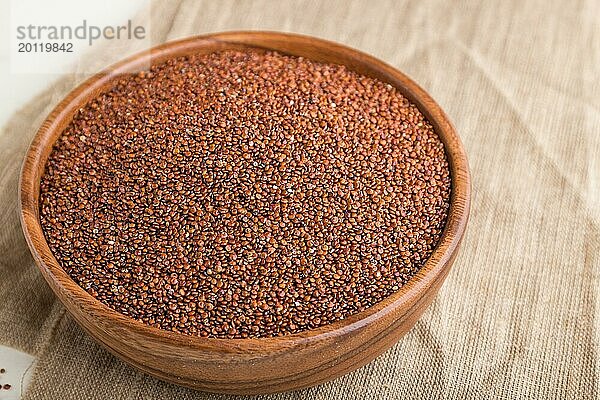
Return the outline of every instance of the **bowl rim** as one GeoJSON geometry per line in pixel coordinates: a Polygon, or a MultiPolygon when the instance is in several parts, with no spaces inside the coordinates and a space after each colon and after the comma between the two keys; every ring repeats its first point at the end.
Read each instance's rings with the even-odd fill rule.
{"type": "Polygon", "coordinates": [[[94,317],[102,316],[107,322],[124,327],[140,335],[180,346],[201,349],[211,349],[231,353],[252,353],[269,348],[275,350],[314,341],[321,341],[334,336],[351,333],[390,314],[404,305],[414,303],[426,290],[440,279],[444,279],[464,233],[469,216],[471,187],[468,163],[463,146],[449,118],[429,94],[405,74],[376,58],[360,51],[337,43],[304,35],[267,31],[230,31],[196,36],[168,42],[128,57],[94,75],[71,90],[51,112],[36,133],[26,153],[22,166],[19,185],[20,199],[20,217],[23,232],[36,264],[60,301],[64,303],[60,294],[77,299],[79,308],[89,316],[94,309],[94,317]],[[47,157],[42,155],[45,146],[52,146],[57,138],[49,143],[45,143],[57,130],[64,121],[70,121],[76,104],[99,88],[105,89],[117,75],[130,71],[145,62],[169,58],[174,52],[197,47],[200,43],[210,42],[230,46],[241,45],[278,51],[285,54],[287,51],[253,43],[266,38],[274,42],[297,44],[334,51],[351,57],[402,83],[403,87],[394,86],[405,96],[426,116],[443,142],[450,169],[451,181],[451,200],[445,227],[437,245],[423,267],[405,284],[397,291],[367,309],[336,322],[297,333],[273,337],[245,338],[209,338],[165,330],[147,325],[114,310],[95,298],[76,283],[62,268],[52,253],[44,237],[39,217],[39,182],[44,170],[47,157]]]}

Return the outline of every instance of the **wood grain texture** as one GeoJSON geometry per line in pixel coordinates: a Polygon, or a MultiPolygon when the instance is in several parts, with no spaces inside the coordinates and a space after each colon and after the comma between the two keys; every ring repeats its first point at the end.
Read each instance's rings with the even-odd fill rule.
{"type": "Polygon", "coordinates": [[[206,391],[241,394],[269,393],[307,387],[335,378],[367,363],[391,346],[412,327],[432,301],[443,282],[454,260],[468,220],[470,200],[470,180],[467,161],[461,142],[447,116],[427,93],[401,72],[368,55],[337,44],[309,37],[271,32],[231,32],[190,38],[166,44],[123,61],[96,75],[75,89],[52,111],[35,136],[24,161],[20,182],[21,220],[24,233],[37,265],[51,288],[77,322],[96,340],[118,357],[139,369],[160,379],[206,391]],[[367,310],[341,321],[309,331],[273,338],[245,339],[218,339],[194,337],[162,330],[142,324],[112,310],[95,299],[73,281],[62,269],[46,243],[39,220],[39,198],[40,180],[53,144],[79,108],[100,93],[110,88],[116,75],[132,72],[149,62],[158,63],[167,58],[189,54],[207,53],[227,49],[243,49],[248,47],[269,49],[322,62],[342,64],[355,71],[389,83],[419,107],[443,141],[450,164],[452,183],[451,203],[447,224],[439,244],[423,268],[397,292],[367,310]]]}

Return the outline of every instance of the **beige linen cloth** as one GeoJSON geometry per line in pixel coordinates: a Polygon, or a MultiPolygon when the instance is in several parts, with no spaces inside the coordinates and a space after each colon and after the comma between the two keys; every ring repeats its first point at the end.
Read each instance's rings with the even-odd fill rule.
{"type": "MultiPolygon", "coordinates": [[[[344,1],[190,1],[153,3],[150,28],[153,44],[200,33],[242,29],[293,31],[337,41],[373,54],[410,75],[436,99],[451,117],[466,147],[473,179],[472,215],[461,251],[439,296],[415,327],[397,345],[363,368],[322,386],[258,399],[280,399],[533,398],[599,398],[600,348],[600,2],[596,0],[566,1],[344,1]]],[[[0,133],[0,343],[34,354],[39,358],[25,399],[225,399],[230,397],[203,393],[167,384],[135,371],[94,343],[72,320],[52,294],[33,263],[20,229],[17,198],[18,174],[27,145],[50,109],[84,77],[67,75],[13,116],[0,133]]],[[[108,45],[83,61],[103,65],[102,53],[112,50],[108,45]]]]}

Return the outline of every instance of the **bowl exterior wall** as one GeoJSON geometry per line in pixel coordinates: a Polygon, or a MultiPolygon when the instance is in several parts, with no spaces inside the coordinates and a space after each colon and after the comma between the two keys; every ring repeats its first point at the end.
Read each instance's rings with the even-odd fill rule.
{"type": "Polygon", "coordinates": [[[166,381],[206,391],[239,394],[271,393],[307,387],[333,379],[364,365],[385,351],[410,330],[433,300],[455,259],[468,217],[470,194],[470,181],[466,156],[454,129],[441,109],[421,88],[399,71],[363,53],[329,42],[304,36],[265,32],[234,32],[186,39],[164,45],[126,60],[97,75],[74,90],[49,116],[36,135],[25,159],[21,176],[21,220],[24,233],[37,265],[52,289],[73,317],[95,340],[124,361],[149,374],[166,381]],[[111,310],[84,291],[63,271],[47,245],[39,221],[39,182],[53,144],[78,108],[109,86],[116,75],[132,71],[151,60],[157,62],[171,57],[195,53],[207,53],[225,49],[243,49],[248,47],[270,49],[323,62],[343,64],[353,70],[390,83],[416,104],[432,123],[445,145],[449,160],[453,182],[451,205],[447,226],[438,246],[422,270],[396,293],[362,313],[315,330],[277,338],[259,339],[206,339],[167,332],[141,324],[111,310]]]}

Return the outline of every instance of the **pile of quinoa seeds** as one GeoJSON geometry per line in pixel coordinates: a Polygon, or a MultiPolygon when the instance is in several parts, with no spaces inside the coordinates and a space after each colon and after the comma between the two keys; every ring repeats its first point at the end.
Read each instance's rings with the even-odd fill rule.
{"type": "Polygon", "coordinates": [[[140,74],[120,77],[115,86],[80,109],[53,147],[41,183],[40,219],[47,242],[62,267],[86,291],[112,309],[151,326],[192,335],[219,338],[271,337],[295,333],[329,324],[365,310],[399,289],[422,267],[439,240],[448,214],[451,180],[443,144],[421,112],[392,86],[337,66],[269,52],[250,50],[222,52],[171,59],[140,74]]]}

